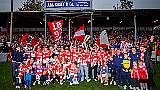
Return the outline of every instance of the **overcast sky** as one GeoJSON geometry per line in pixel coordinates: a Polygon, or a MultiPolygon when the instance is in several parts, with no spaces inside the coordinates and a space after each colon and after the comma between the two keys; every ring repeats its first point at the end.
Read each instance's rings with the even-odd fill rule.
{"type": "MultiPolygon", "coordinates": [[[[143,9],[141,8],[146,9],[160,9],[160,0],[132,0],[134,3],[134,8],[137,9],[143,9]]],[[[106,9],[113,10],[113,5],[117,4],[118,2],[119,4],[119,0],[93,0],[93,8],[96,9],[106,9]]],[[[0,0],[0,12],[6,12],[10,11],[10,1],[12,0],[0,0]]],[[[14,11],[17,11],[19,7],[23,6],[22,5],[22,1],[23,2],[27,0],[13,0],[14,2],[14,11]]]]}

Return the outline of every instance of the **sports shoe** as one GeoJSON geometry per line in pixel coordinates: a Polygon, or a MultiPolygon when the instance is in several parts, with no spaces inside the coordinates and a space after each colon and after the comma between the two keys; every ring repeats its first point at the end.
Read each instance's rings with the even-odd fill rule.
{"type": "Polygon", "coordinates": [[[116,82],[114,80],[114,85],[116,85],[116,82]]]}
{"type": "Polygon", "coordinates": [[[40,84],[40,81],[38,81],[38,84],[40,84]]]}
{"type": "Polygon", "coordinates": [[[46,84],[46,82],[44,82],[43,85],[44,87],[46,84]]]}
{"type": "Polygon", "coordinates": [[[24,84],[24,88],[27,88],[26,84],[25,86],[24,84]]]}
{"type": "Polygon", "coordinates": [[[74,84],[70,82],[70,85],[74,84]]]}
{"type": "Polygon", "coordinates": [[[73,81],[73,84],[79,84],[79,82],[77,81],[73,81]]]}
{"type": "Polygon", "coordinates": [[[140,88],[138,87],[135,88],[138,90],[140,90],[140,88]]]}
{"type": "Polygon", "coordinates": [[[33,86],[35,86],[36,82],[37,81],[33,82],[33,86]]]}
{"type": "Polygon", "coordinates": [[[90,82],[91,80],[92,79],[88,79],[87,82],[90,82]]]}
{"type": "Polygon", "coordinates": [[[128,87],[131,89],[133,89],[131,85],[128,87]]]}
{"type": "Polygon", "coordinates": [[[60,85],[63,85],[62,81],[61,83],[60,81],[60,85]]]}
{"type": "Polygon", "coordinates": [[[16,86],[16,89],[20,89],[20,86],[16,86]]]}
{"type": "Polygon", "coordinates": [[[83,81],[85,80],[81,80],[81,82],[83,81]]]}
{"type": "Polygon", "coordinates": [[[101,82],[102,83],[103,83],[102,79],[101,82]]]}
{"type": "Polygon", "coordinates": [[[127,86],[125,85],[122,87],[126,90],[127,88],[127,86]]]}
{"type": "Polygon", "coordinates": [[[94,79],[94,81],[97,81],[97,79],[94,79]]]}
{"type": "Polygon", "coordinates": [[[106,85],[108,85],[108,83],[103,84],[106,85]]]}
{"type": "Polygon", "coordinates": [[[112,82],[111,80],[110,84],[112,85],[113,80],[112,82]]]}

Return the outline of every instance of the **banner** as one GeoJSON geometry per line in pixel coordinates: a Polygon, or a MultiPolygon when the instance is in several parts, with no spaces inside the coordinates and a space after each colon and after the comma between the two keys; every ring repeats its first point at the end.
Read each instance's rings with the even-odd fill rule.
{"type": "Polygon", "coordinates": [[[45,5],[45,9],[47,10],[58,9],[62,10],[63,9],[67,10],[68,8],[68,10],[73,9],[73,10],[76,9],[91,9],[91,0],[45,0],[45,4],[43,5],[45,5]]]}
{"type": "Polygon", "coordinates": [[[53,37],[54,37],[54,41],[59,41],[61,38],[62,32],[63,20],[59,20],[61,21],[48,22],[49,27],[53,37]]]}

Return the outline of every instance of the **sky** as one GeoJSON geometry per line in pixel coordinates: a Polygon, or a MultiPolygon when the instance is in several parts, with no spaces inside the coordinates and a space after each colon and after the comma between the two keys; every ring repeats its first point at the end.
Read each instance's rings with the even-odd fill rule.
{"type": "MultiPolygon", "coordinates": [[[[160,9],[160,0],[132,0],[134,3],[134,9],[160,9]]],[[[109,10],[113,10],[113,5],[117,4],[118,2],[119,4],[119,0],[93,0],[93,9],[99,9],[97,10],[101,9],[106,10],[104,9],[109,10]]],[[[0,0],[0,12],[9,12],[10,10],[10,6],[11,0],[0,0]]],[[[14,2],[14,11],[17,11],[19,7],[23,6],[22,5],[22,1],[23,2],[27,0],[13,0],[14,2]]]]}

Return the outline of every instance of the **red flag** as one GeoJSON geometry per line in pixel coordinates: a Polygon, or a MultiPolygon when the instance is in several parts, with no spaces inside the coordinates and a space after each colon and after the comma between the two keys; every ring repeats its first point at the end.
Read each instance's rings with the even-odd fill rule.
{"type": "Polygon", "coordinates": [[[75,33],[73,38],[77,40],[81,40],[79,41],[83,42],[85,37],[84,29],[84,25],[80,26],[80,27],[75,33]]]}
{"type": "Polygon", "coordinates": [[[25,45],[27,45],[27,42],[26,41],[29,35],[27,32],[22,38],[22,43],[25,45]]]}
{"type": "Polygon", "coordinates": [[[33,38],[31,42],[32,47],[33,47],[37,44],[38,40],[37,38],[33,38]]]}
{"type": "Polygon", "coordinates": [[[52,36],[53,36],[55,41],[59,41],[61,38],[62,32],[63,20],[59,20],[61,21],[48,22],[49,27],[52,34],[52,36]]]}

